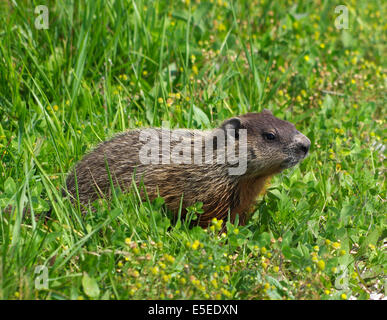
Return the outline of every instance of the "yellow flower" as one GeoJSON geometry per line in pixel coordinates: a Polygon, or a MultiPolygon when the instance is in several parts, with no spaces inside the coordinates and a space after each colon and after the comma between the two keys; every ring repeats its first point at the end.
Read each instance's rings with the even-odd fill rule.
{"type": "Polygon", "coordinates": [[[192,245],[192,249],[195,250],[197,250],[198,246],[199,248],[200,242],[197,240],[196,239],[192,245]]]}
{"type": "Polygon", "coordinates": [[[344,293],[343,294],[342,293],[340,297],[342,298],[340,299],[346,300],[347,299],[347,295],[344,293]]]}
{"type": "Polygon", "coordinates": [[[341,245],[339,242],[334,242],[333,241],[332,246],[334,249],[338,249],[342,246],[341,245]]]}
{"type": "Polygon", "coordinates": [[[325,262],[323,260],[319,260],[317,263],[317,268],[322,271],[325,269],[325,262]]]}
{"type": "Polygon", "coordinates": [[[233,233],[236,235],[240,234],[239,233],[239,229],[237,228],[233,230],[233,233]]]}
{"type": "Polygon", "coordinates": [[[155,275],[157,275],[159,273],[159,269],[156,265],[155,267],[151,268],[151,273],[155,275]]]}
{"type": "Polygon", "coordinates": [[[218,30],[221,31],[226,31],[226,26],[222,23],[220,23],[217,27],[218,30]]]}
{"type": "Polygon", "coordinates": [[[223,294],[227,297],[231,297],[232,295],[229,291],[223,288],[221,290],[223,294]]]}
{"type": "Polygon", "coordinates": [[[59,108],[58,105],[54,105],[53,108],[54,111],[58,111],[59,108]]]}
{"type": "Polygon", "coordinates": [[[171,275],[163,275],[162,279],[164,282],[168,282],[171,278],[171,275]]]}
{"type": "Polygon", "coordinates": [[[323,43],[321,43],[320,46],[320,48],[324,49],[325,48],[325,44],[323,43]]]}
{"type": "Polygon", "coordinates": [[[157,103],[163,103],[164,102],[163,98],[159,97],[157,101],[159,102],[157,103]]]}
{"type": "Polygon", "coordinates": [[[308,267],[305,268],[305,270],[309,273],[313,272],[312,271],[312,268],[308,266],[308,267]]]}
{"type": "Polygon", "coordinates": [[[196,76],[198,73],[198,67],[195,65],[193,65],[192,68],[192,70],[196,76]]]}
{"type": "Polygon", "coordinates": [[[130,245],[131,243],[131,239],[129,238],[125,238],[125,244],[130,245]]]}
{"type": "Polygon", "coordinates": [[[310,59],[308,55],[305,55],[304,58],[304,60],[308,62],[310,59]]]}

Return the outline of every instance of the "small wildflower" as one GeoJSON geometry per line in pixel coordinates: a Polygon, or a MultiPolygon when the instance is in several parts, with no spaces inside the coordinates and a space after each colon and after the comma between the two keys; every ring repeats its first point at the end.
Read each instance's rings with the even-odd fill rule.
{"type": "Polygon", "coordinates": [[[226,31],[227,28],[226,27],[223,23],[220,23],[217,27],[218,31],[226,31]]]}
{"type": "Polygon", "coordinates": [[[157,103],[161,103],[160,104],[164,102],[163,98],[161,97],[159,97],[157,101],[159,102],[157,103]]]}
{"type": "Polygon", "coordinates": [[[198,72],[198,67],[195,65],[193,65],[192,68],[193,73],[196,75],[197,75],[199,71],[198,72]]]}
{"type": "Polygon", "coordinates": [[[342,293],[340,297],[342,298],[340,299],[346,300],[347,299],[347,295],[344,293],[343,294],[342,293]]]}
{"type": "Polygon", "coordinates": [[[173,262],[174,264],[175,258],[173,256],[166,254],[165,253],[164,257],[167,262],[172,264],[173,262]]]}
{"type": "Polygon", "coordinates": [[[317,268],[321,271],[323,271],[325,268],[325,262],[323,260],[319,260],[317,263],[317,268]]]}
{"type": "Polygon", "coordinates": [[[309,273],[313,272],[312,271],[312,268],[309,266],[304,269],[309,273]]]}
{"type": "Polygon", "coordinates": [[[232,297],[231,291],[230,293],[227,289],[222,288],[221,292],[222,290],[222,292],[225,296],[230,298],[231,297],[232,297]]]}
{"type": "Polygon", "coordinates": [[[130,245],[131,243],[131,239],[129,238],[125,238],[125,244],[130,245]]]}
{"type": "Polygon", "coordinates": [[[347,253],[346,252],[345,250],[340,250],[339,254],[341,255],[339,256],[343,256],[347,253]]]}
{"type": "Polygon", "coordinates": [[[233,230],[233,233],[236,235],[240,234],[239,233],[239,229],[237,228],[233,230]]]}
{"type": "Polygon", "coordinates": [[[338,249],[342,246],[341,245],[339,242],[334,242],[333,241],[332,246],[334,249],[338,249]]]}
{"type": "Polygon", "coordinates": [[[192,245],[192,249],[194,250],[197,250],[200,244],[201,243],[197,240],[196,239],[192,245]]]}
{"type": "Polygon", "coordinates": [[[151,268],[151,273],[155,275],[157,275],[159,273],[159,269],[156,265],[155,267],[151,268]]]}
{"type": "Polygon", "coordinates": [[[162,280],[165,282],[169,282],[170,278],[171,280],[171,275],[163,275],[162,280]]]}
{"type": "Polygon", "coordinates": [[[310,59],[311,58],[307,55],[305,55],[304,58],[304,60],[308,62],[310,59]]]}

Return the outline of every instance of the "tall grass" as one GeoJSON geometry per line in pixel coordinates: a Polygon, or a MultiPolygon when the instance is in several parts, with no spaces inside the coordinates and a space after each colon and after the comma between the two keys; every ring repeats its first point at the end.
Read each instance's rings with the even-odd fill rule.
{"type": "MultiPolygon", "coordinates": [[[[335,29],[337,1],[308,2],[236,1],[46,1],[49,12],[49,29],[35,29],[37,1],[10,1],[0,6],[0,299],[166,298],[311,299],[369,298],[371,293],[383,292],[386,263],[382,240],[386,238],[385,138],[386,34],[385,29],[386,2],[352,1],[348,3],[349,29],[335,29]],[[226,118],[248,112],[258,112],[264,107],[272,110],[276,116],[291,121],[313,141],[310,156],[298,167],[274,178],[266,193],[257,203],[251,222],[245,227],[228,224],[227,234],[218,237],[219,221],[214,221],[211,229],[189,228],[187,222],[178,220],[174,225],[163,208],[163,199],[142,203],[136,191],[126,194],[118,192],[114,202],[101,201],[85,216],[61,194],[67,172],[92,147],[119,132],[136,127],[159,126],[167,120],[172,128],[213,128],[226,118]],[[36,288],[37,266],[48,267],[49,288],[36,288]],[[49,219],[44,215],[52,207],[49,219]]],[[[191,214],[200,213],[200,203],[188,209],[191,214]]]]}

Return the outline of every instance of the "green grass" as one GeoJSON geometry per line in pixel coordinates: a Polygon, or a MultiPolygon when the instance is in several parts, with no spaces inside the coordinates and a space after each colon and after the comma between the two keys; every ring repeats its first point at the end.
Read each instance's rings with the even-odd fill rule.
{"type": "MultiPolygon", "coordinates": [[[[95,1],[49,1],[49,30],[39,30],[34,27],[36,1],[15,1],[1,4],[0,21],[0,299],[7,299],[264,299],[368,299],[371,293],[385,293],[387,262],[383,242],[386,238],[386,162],[382,147],[386,145],[386,23],[387,5],[385,1],[348,1],[349,29],[335,29],[335,8],[341,1],[123,1],[95,1]],[[256,112],[269,108],[278,117],[293,122],[312,142],[310,156],[297,167],[275,177],[265,195],[260,197],[251,220],[246,227],[228,224],[227,234],[218,236],[219,222],[214,222],[212,229],[189,228],[182,220],[173,226],[162,210],[162,200],[141,203],[136,192],[116,195],[111,203],[101,202],[95,212],[83,216],[59,192],[68,171],[93,146],[119,132],[132,128],[160,125],[167,120],[173,128],[214,128],[226,118],[250,111],[256,112]],[[36,287],[34,282],[40,274],[34,271],[38,265],[46,265],[50,281],[47,289],[36,287]],[[51,219],[45,222],[44,215],[52,205],[51,219]]],[[[189,209],[193,217],[201,206],[195,206],[189,209]]]]}

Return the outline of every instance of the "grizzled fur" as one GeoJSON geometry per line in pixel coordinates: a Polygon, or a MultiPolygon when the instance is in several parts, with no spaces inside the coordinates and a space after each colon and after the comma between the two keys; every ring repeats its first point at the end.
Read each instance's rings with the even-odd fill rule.
{"type": "MultiPolygon", "coordinates": [[[[310,144],[309,139],[296,130],[293,124],[274,117],[270,111],[265,110],[260,113],[250,113],[226,120],[220,127],[213,130],[207,131],[180,129],[187,134],[187,139],[193,135],[202,137],[205,142],[209,139],[214,140],[214,149],[218,148],[214,136],[219,130],[234,129],[236,133],[241,129],[247,129],[247,153],[238,155],[247,161],[247,171],[241,175],[230,175],[228,171],[230,164],[226,163],[220,164],[216,163],[198,165],[194,163],[180,164],[142,164],[139,160],[140,149],[145,144],[139,138],[141,130],[132,130],[118,135],[111,140],[101,144],[81,160],[67,178],[67,189],[72,199],[77,199],[74,172],[78,186],[79,201],[84,205],[99,198],[110,194],[110,183],[106,165],[108,166],[113,182],[124,190],[129,191],[133,177],[138,185],[142,180],[146,187],[146,191],[151,200],[160,194],[171,211],[177,215],[183,195],[183,209],[198,202],[203,202],[204,213],[200,217],[199,225],[206,228],[214,217],[226,221],[229,211],[232,222],[238,213],[240,223],[244,225],[249,210],[257,196],[263,188],[267,179],[285,169],[293,166],[306,157],[310,144]]],[[[191,140],[187,140],[193,151],[194,145],[191,140]]],[[[162,129],[154,129],[157,134],[161,135],[162,129]]],[[[238,133],[235,141],[238,143],[238,133]]]]}

